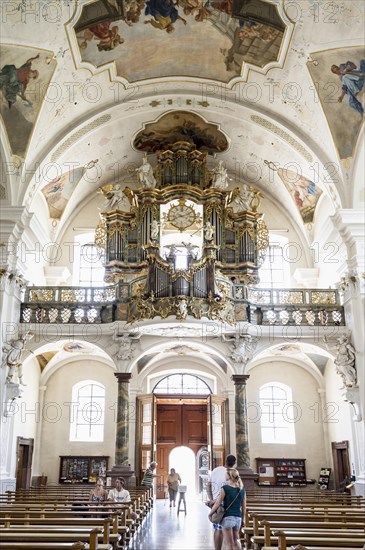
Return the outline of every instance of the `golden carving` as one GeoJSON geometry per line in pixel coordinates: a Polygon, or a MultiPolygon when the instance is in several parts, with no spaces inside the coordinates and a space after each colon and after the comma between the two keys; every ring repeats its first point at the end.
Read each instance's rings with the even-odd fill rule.
{"type": "Polygon", "coordinates": [[[311,294],[311,300],[312,304],[316,305],[319,304],[329,304],[333,305],[336,304],[336,291],[312,291],[311,294]]]}
{"type": "Polygon", "coordinates": [[[106,246],[107,232],[107,228],[106,224],[105,219],[102,218],[99,222],[96,228],[95,233],[95,238],[94,242],[97,247],[105,250],[106,246]]]}
{"type": "Polygon", "coordinates": [[[197,298],[189,298],[185,296],[170,297],[164,298],[156,298],[153,293],[149,298],[136,297],[131,300],[128,305],[128,322],[140,321],[146,319],[151,319],[159,315],[163,320],[171,315],[175,315],[178,319],[183,320],[189,315],[200,320],[203,317],[213,320],[231,324],[235,323],[234,303],[226,298],[218,301],[210,294],[207,299],[197,298]],[[184,304],[182,309],[182,303],[184,304]]]}

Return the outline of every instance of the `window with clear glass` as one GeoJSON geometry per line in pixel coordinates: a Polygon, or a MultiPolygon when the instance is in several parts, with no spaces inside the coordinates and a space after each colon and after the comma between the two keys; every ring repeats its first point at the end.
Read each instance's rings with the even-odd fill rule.
{"type": "Polygon", "coordinates": [[[79,286],[91,287],[100,286],[104,286],[104,273],[105,251],[94,244],[94,233],[88,233],[80,234],[75,237],[75,244],[73,258],[73,284],[79,286]]]}
{"type": "Polygon", "coordinates": [[[104,257],[104,251],[91,243],[87,243],[81,247],[80,254],[79,282],[80,286],[103,286],[104,282],[104,269],[103,265],[104,257]]]}
{"type": "Polygon", "coordinates": [[[185,374],[176,374],[174,375],[169,375],[158,382],[153,389],[153,393],[174,394],[194,394],[203,395],[212,393],[207,383],[198,377],[193,375],[185,374]]]}
{"type": "Polygon", "coordinates": [[[98,383],[90,380],[86,380],[75,384],[72,389],[72,412],[70,422],[70,441],[104,441],[105,408],[105,387],[98,383]]]}
{"type": "Polygon", "coordinates": [[[270,235],[270,245],[266,253],[265,260],[259,271],[260,282],[257,286],[261,288],[286,288],[290,286],[290,263],[286,253],[287,252],[288,238],[281,236],[275,235],[270,235]]]}
{"type": "Polygon", "coordinates": [[[297,419],[297,410],[295,404],[292,400],[292,391],[290,387],[280,383],[270,383],[260,387],[259,394],[261,417],[261,433],[262,443],[291,444],[295,444],[295,422],[297,419]]]}

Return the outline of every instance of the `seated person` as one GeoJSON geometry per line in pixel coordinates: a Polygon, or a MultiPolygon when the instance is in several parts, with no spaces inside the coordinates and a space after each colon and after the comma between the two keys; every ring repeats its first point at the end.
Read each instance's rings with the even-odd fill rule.
{"type": "Polygon", "coordinates": [[[128,490],[124,489],[125,483],[125,482],[124,478],[116,478],[115,483],[115,487],[109,491],[108,497],[108,501],[117,502],[115,503],[120,503],[122,502],[127,503],[131,502],[131,499],[130,494],[128,490]]]}
{"type": "Polygon", "coordinates": [[[108,498],[108,493],[104,487],[104,482],[102,478],[97,478],[95,488],[90,491],[89,497],[89,501],[97,503],[101,503],[105,502],[108,498]]]}

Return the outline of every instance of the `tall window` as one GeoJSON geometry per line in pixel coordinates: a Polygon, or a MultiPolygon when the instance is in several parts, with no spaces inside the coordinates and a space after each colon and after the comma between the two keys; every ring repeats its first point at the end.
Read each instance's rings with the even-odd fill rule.
{"type": "Polygon", "coordinates": [[[292,400],[292,392],[290,387],[280,383],[272,382],[261,387],[259,391],[259,395],[261,418],[261,433],[262,443],[291,444],[295,444],[295,432],[294,425],[298,418],[298,412],[296,404],[292,400]]]}
{"type": "Polygon", "coordinates": [[[75,285],[84,286],[104,286],[104,269],[103,265],[104,261],[104,251],[93,244],[94,233],[88,233],[83,235],[78,235],[75,239],[75,248],[73,281],[75,285]]]}
{"type": "Polygon", "coordinates": [[[290,264],[287,257],[287,252],[288,238],[274,234],[270,234],[270,245],[268,251],[267,249],[265,260],[259,271],[260,282],[258,287],[263,288],[285,288],[290,286],[290,264]]]}
{"type": "Polygon", "coordinates": [[[72,389],[72,398],[70,426],[70,441],[104,441],[105,404],[105,387],[97,382],[90,380],[85,380],[74,385],[72,389]]]}

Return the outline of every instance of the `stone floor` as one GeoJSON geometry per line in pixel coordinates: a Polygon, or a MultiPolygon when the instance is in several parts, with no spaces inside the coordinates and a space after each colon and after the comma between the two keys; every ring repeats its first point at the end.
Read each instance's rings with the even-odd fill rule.
{"type": "Polygon", "coordinates": [[[169,508],[169,504],[167,500],[156,500],[153,510],[138,532],[132,543],[128,546],[128,550],[214,550],[212,525],[208,519],[208,509],[201,500],[187,500],[187,511],[186,516],[183,512],[177,513],[177,508],[169,508]]]}

